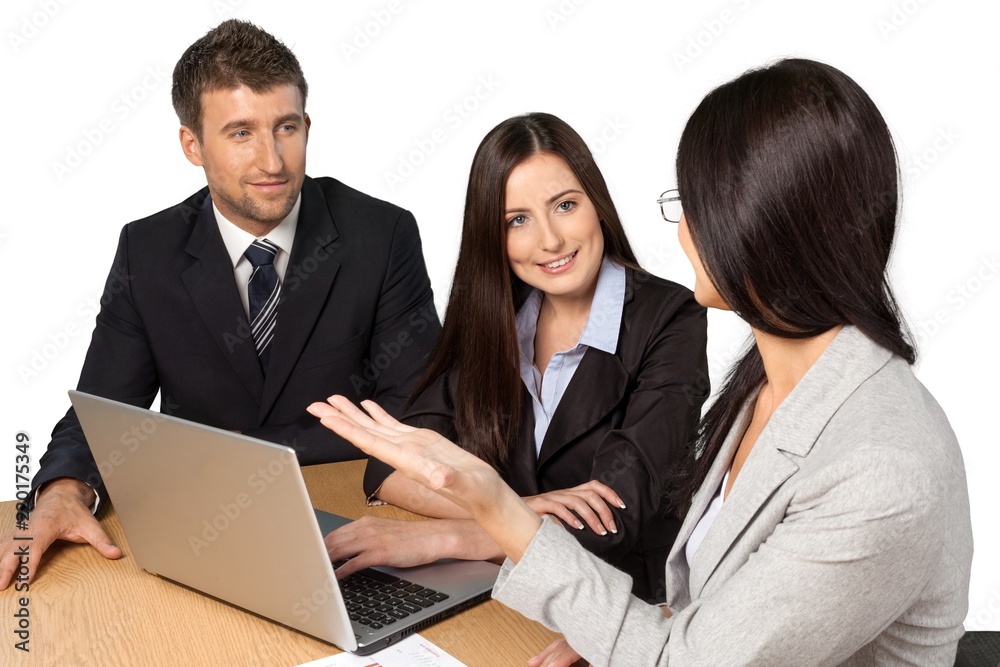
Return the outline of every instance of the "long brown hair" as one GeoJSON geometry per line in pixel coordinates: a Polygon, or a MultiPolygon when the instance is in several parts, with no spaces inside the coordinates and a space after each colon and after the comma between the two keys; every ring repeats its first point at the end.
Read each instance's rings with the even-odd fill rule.
{"type": "MultiPolygon", "coordinates": [[[[754,328],[782,338],[813,337],[838,325],[852,324],[873,341],[912,363],[915,357],[885,273],[896,229],[898,168],[894,146],[886,122],[869,96],[846,74],[826,64],[804,59],[785,59],[765,68],[752,70],[710,92],[691,115],[682,134],[677,157],[679,189],[693,243],[718,292],[729,307],[754,328]]],[[[684,511],[700,486],[745,403],[759,390],[765,380],[763,361],[754,342],[730,372],[719,396],[700,423],[686,466],[673,486],[672,500],[684,511]]]]}
{"type": "Polygon", "coordinates": [[[458,390],[454,397],[455,423],[459,444],[500,470],[505,468],[513,439],[520,429],[522,392],[515,318],[517,309],[529,290],[511,270],[507,255],[504,219],[506,182],[510,173],[520,163],[539,152],[560,156],[570,167],[598,212],[604,239],[605,255],[623,266],[639,266],[628,241],[604,179],[586,143],[567,123],[549,113],[530,113],[505,120],[487,134],[475,153],[468,183],[460,249],[442,331],[427,366],[412,395],[417,396],[440,377],[457,372],[458,390]]]}

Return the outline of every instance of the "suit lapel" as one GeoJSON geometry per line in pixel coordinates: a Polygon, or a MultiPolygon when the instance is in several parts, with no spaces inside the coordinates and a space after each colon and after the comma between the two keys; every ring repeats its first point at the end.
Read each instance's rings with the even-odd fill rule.
{"type": "Polygon", "coordinates": [[[538,477],[536,470],[536,460],[537,456],[535,446],[533,408],[532,401],[529,390],[521,383],[521,419],[520,432],[515,438],[509,458],[507,472],[504,476],[506,482],[522,497],[539,494],[538,477]]]}
{"type": "Polygon", "coordinates": [[[587,348],[582,360],[558,405],[546,432],[538,457],[537,465],[539,469],[556,453],[575,439],[592,428],[622,401],[628,382],[628,373],[617,356],[594,348],[587,348]],[[586,406],[586,412],[580,412],[580,406],[586,406]]]}
{"type": "MultiPolygon", "coordinates": [[[[690,577],[686,554],[686,546],[697,524],[704,514],[721,483],[752,415],[751,406],[745,405],[741,411],[735,427],[730,430],[703,483],[695,494],[667,560],[667,589],[675,596],[682,594],[687,595],[690,589],[690,577]]],[[[671,605],[684,606],[686,601],[679,605],[675,598],[668,601],[671,605]]]]}
{"type": "MultiPolygon", "coordinates": [[[[891,353],[868,339],[853,326],[845,326],[773,414],[756,442],[723,506],[698,551],[689,578],[689,588],[692,599],[697,598],[721,562],[752,523],[754,518],[783,484],[800,469],[799,462],[810,454],[813,446],[834,414],[856,389],[890,360],[891,353]]],[[[712,469],[711,479],[697,493],[701,513],[690,512],[681,533],[686,542],[729,465],[733,451],[746,427],[731,431],[728,441],[728,455],[718,457],[712,469]]],[[[752,412],[753,400],[744,409],[744,425],[752,412]]],[[[747,556],[758,548],[759,543],[747,544],[747,556]]]]}
{"type": "Polygon", "coordinates": [[[181,273],[181,277],[189,296],[215,342],[253,399],[259,400],[264,380],[249,326],[234,279],[232,264],[217,226],[210,197],[206,196],[195,220],[185,251],[197,261],[181,273]]]}
{"type": "Polygon", "coordinates": [[[280,394],[305,346],[325,305],[340,264],[332,256],[339,234],[330,213],[323,191],[315,181],[307,177],[303,183],[301,208],[289,264],[282,282],[281,295],[268,369],[260,407],[260,421],[264,420],[280,394]]]}
{"type": "MultiPolygon", "coordinates": [[[[536,470],[540,470],[547,460],[574,440],[594,427],[623,400],[629,381],[629,375],[617,353],[611,354],[595,348],[588,348],[557,406],[538,453],[536,470]],[[581,406],[585,406],[586,412],[581,412],[581,406]]],[[[619,325],[618,354],[627,344],[628,329],[627,325],[629,305],[634,297],[633,271],[627,270],[621,321],[619,325]]],[[[529,399],[527,405],[528,415],[532,413],[532,405],[529,399]]],[[[534,443],[533,430],[528,441],[534,443]]]]}
{"type": "MultiPolygon", "coordinates": [[[[689,588],[692,599],[697,598],[711,575],[734,543],[752,522],[753,518],[772,495],[776,489],[798,470],[798,465],[776,448],[776,444],[768,432],[773,423],[773,419],[759,436],[732,489],[698,551],[691,570],[689,588]]],[[[734,438],[734,444],[738,444],[744,431],[740,430],[739,437],[734,438]]],[[[722,470],[729,468],[729,458],[722,470]]]]}

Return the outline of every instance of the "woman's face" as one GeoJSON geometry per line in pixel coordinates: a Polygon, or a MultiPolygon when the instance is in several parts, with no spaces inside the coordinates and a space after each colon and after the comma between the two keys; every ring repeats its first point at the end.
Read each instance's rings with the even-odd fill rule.
{"type": "Polygon", "coordinates": [[[682,213],[678,227],[678,235],[679,241],[695,272],[695,282],[694,295],[697,302],[703,306],[727,310],[729,309],[710,279],[691,238],[686,216],[682,213]]]}
{"type": "Polygon", "coordinates": [[[548,153],[536,153],[513,168],[506,182],[504,219],[508,260],[515,274],[526,283],[540,290],[551,298],[592,299],[604,252],[604,240],[597,211],[570,167],[561,157],[548,153]]]}

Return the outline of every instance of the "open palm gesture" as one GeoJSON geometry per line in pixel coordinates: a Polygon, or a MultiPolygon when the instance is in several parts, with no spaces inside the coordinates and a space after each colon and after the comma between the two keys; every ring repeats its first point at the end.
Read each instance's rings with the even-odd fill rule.
{"type": "Polygon", "coordinates": [[[400,423],[372,401],[362,402],[367,414],[342,396],[333,396],[325,403],[316,402],[308,408],[309,412],[321,419],[322,424],[349,441],[366,453],[389,464],[402,474],[434,491],[468,511],[472,516],[477,518],[495,511],[506,493],[513,494],[492,467],[434,431],[414,428],[400,423]]]}

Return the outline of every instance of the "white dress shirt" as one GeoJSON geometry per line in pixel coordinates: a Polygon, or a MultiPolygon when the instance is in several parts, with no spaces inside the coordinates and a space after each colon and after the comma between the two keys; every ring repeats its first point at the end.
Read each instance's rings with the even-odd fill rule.
{"type": "Polygon", "coordinates": [[[232,261],[235,280],[245,312],[249,315],[248,284],[253,268],[249,261],[244,257],[244,253],[253,242],[259,238],[266,238],[280,248],[274,259],[274,265],[279,281],[283,281],[293,243],[298,220],[301,201],[301,192],[290,213],[272,230],[264,237],[256,237],[225,218],[213,202],[213,208],[221,236],[232,261]]]}

